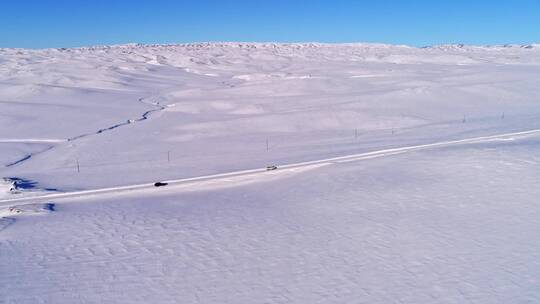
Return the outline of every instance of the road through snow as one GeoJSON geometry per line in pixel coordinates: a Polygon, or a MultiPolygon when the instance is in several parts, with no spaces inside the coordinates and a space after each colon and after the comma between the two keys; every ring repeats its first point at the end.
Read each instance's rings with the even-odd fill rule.
{"type": "Polygon", "coordinates": [[[0,49],[0,114],[0,160],[0,303],[183,303],[187,304],[376,303],[428,304],[433,303],[540,303],[540,243],[534,242],[540,229],[540,102],[540,45],[469,46],[447,45],[422,48],[377,44],[199,43],[180,45],[129,45],[42,50],[0,49]],[[168,182],[166,187],[153,187],[157,181],[168,182]]]}
{"type": "MultiPolygon", "coordinates": [[[[278,175],[283,173],[292,172],[299,168],[308,169],[330,164],[350,162],[398,154],[420,150],[460,145],[471,144],[501,140],[514,140],[518,138],[538,134],[540,134],[540,129],[533,129],[524,131],[507,133],[463,139],[438,142],[434,143],[394,148],[336,157],[303,162],[279,165],[277,171],[268,172],[263,168],[245,170],[209,175],[171,180],[164,181],[171,186],[187,184],[196,185],[192,183],[212,181],[217,182],[221,180],[231,182],[230,178],[241,177],[255,178],[261,174],[278,175]]],[[[78,191],[37,196],[23,197],[0,200],[0,206],[4,207],[16,203],[31,201],[38,201],[63,198],[71,198],[123,192],[136,190],[149,189],[154,188],[154,182],[148,183],[106,188],[78,191]]]]}

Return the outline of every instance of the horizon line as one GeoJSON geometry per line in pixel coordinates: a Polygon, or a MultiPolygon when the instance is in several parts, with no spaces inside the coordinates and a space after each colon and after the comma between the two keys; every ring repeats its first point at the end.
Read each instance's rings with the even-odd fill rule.
{"type": "Polygon", "coordinates": [[[230,41],[211,40],[207,41],[181,42],[148,43],[134,42],[123,43],[85,45],[65,47],[0,47],[0,49],[35,50],[61,49],[86,49],[95,48],[118,47],[126,47],[131,46],[135,47],[156,46],[187,46],[200,44],[215,45],[219,44],[226,45],[293,45],[308,45],[341,46],[361,46],[361,45],[405,47],[418,49],[445,46],[472,47],[519,47],[540,46],[540,42],[524,43],[506,43],[484,44],[478,44],[456,43],[451,42],[447,43],[441,43],[418,46],[400,43],[371,42],[367,41],[345,42],[329,42],[307,41],[230,41]]]}

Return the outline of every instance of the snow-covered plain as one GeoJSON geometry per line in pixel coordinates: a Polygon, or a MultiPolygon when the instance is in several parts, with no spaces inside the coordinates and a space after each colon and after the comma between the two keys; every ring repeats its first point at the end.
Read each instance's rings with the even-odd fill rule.
{"type": "Polygon", "coordinates": [[[535,241],[540,230],[540,101],[540,45],[476,46],[447,45],[423,48],[374,44],[306,44],[214,43],[181,45],[139,45],[47,50],[0,49],[0,165],[0,219],[0,303],[540,303],[540,244],[535,241]],[[167,187],[154,188],[151,184],[159,180],[172,181],[167,187]],[[278,165],[278,170],[265,172],[266,165],[278,165]],[[13,182],[20,188],[10,192],[13,182]]]}

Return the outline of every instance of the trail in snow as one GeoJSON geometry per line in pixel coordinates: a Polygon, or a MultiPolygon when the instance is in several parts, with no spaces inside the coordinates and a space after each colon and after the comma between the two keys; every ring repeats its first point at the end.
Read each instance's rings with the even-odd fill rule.
{"type": "Polygon", "coordinates": [[[64,139],[0,139],[0,143],[61,143],[67,141],[64,139]]]}
{"type": "MultiPolygon", "coordinates": [[[[163,111],[166,107],[160,105],[159,102],[155,103],[149,103],[145,101],[145,98],[139,98],[138,101],[156,107],[155,109],[149,110],[143,113],[139,118],[132,120],[131,119],[124,121],[126,122],[116,124],[109,127],[103,128],[91,133],[86,133],[65,139],[0,139],[0,143],[41,143],[60,144],[66,142],[72,142],[79,139],[90,136],[95,135],[101,134],[105,132],[113,130],[117,128],[125,126],[135,122],[140,122],[145,120],[149,118],[154,112],[163,111]]],[[[19,159],[4,166],[6,167],[10,167],[21,164],[26,161],[39,154],[41,154],[51,150],[57,146],[55,145],[49,145],[44,149],[36,152],[30,153],[19,159]]]]}
{"type": "Polygon", "coordinates": [[[43,149],[39,151],[27,154],[22,158],[4,166],[9,167],[16,165],[25,161],[29,159],[35,155],[48,151],[55,146],[50,144],[56,144],[61,143],[67,141],[63,139],[0,139],[0,143],[13,143],[36,144],[49,144],[43,149]]]}
{"type": "Polygon", "coordinates": [[[164,110],[166,107],[160,105],[159,102],[155,103],[149,103],[145,101],[145,98],[139,98],[138,101],[156,107],[155,109],[149,110],[143,113],[140,118],[132,120],[129,119],[124,122],[113,125],[112,126],[100,129],[95,132],[78,135],[70,138],[66,141],[73,141],[89,136],[100,134],[104,132],[114,130],[114,129],[128,125],[134,122],[140,122],[145,120],[149,118],[152,113],[164,110]]]}
{"type": "Polygon", "coordinates": [[[36,155],[46,152],[54,148],[56,146],[52,145],[50,145],[43,149],[43,150],[32,153],[26,155],[20,159],[6,165],[4,166],[7,167],[11,167],[22,163],[30,159],[36,155]]]}
{"type": "MultiPolygon", "coordinates": [[[[209,175],[165,181],[169,186],[174,186],[188,183],[201,182],[206,182],[211,181],[216,182],[223,181],[228,183],[235,182],[230,178],[239,178],[244,181],[246,177],[253,178],[265,174],[272,176],[282,173],[290,173],[302,168],[307,169],[328,165],[342,163],[357,161],[399,154],[414,151],[453,146],[478,143],[501,140],[514,140],[531,135],[540,134],[540,128],[531,130],[470,138],[458,140],[447,141],[418,145],[387,149],[343,156],[296,163],[287,164],[278,166],[278,170],[269,172],[264,168],[251,169],[225,173],[209,175]]],[[[155,188],[153,183],[148,183],[98,189],[78,191],[56,194],[0,200],[0,206],[7,206],[14,202],[18,202],[64,198],[69,198],[121,192],[155,188]]]]}

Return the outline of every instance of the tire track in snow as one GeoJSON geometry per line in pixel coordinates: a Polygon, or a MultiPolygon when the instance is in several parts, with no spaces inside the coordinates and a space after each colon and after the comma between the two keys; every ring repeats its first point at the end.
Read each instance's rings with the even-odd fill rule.
{"type": "MultiPolygon", "coordinates": [[[[525,137],[531,135],[540,134],[540,128],[531,130],[470,138],[465,139],[445,141],[433,143],[380,150],[362,153],[303,162],[279,165],[277,171],[268,171],[264,168],[260,168],[188,178],[164,181],[171,186],[176,186],[184,184],[195,186],[199,183],[206,183],[211,182],[215,185],[221,182],[229,184],[235,182],[235,178],[245,181],[245,177],[276,176],[283,172],[286,173],[294,172],[300,169],[309,169],[313,167],[358,161],[422,150],[433,149],[444,147],[463,145],[502,140],[513,140],[517,137],[525,137]]],[[[14,202],[19,202],[56,199],[65,198],[73,198],[105,194],[120,193],[137,190],[151,189],[155,188],[153,183],[148,183],[98,189],[78,191],[56,194],[0,200],[0,206],[8,206],[14,202]]]]}

